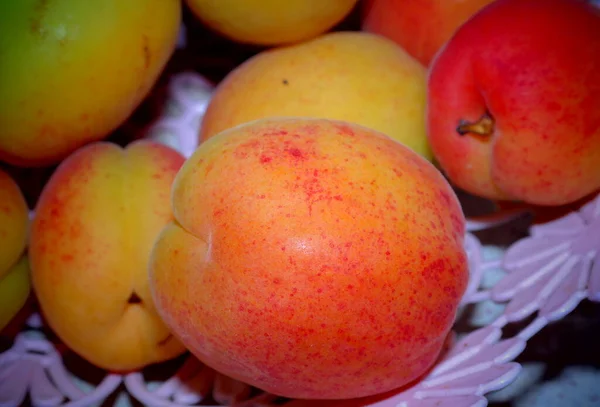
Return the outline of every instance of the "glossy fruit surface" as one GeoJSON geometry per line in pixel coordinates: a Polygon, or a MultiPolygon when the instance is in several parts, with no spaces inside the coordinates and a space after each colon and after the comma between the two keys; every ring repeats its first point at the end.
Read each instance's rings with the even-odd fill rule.
{"type": "Polygon", "coordinates": [[[465,228],[462,211],[452,189],[433,165],[403,145],[374,130],[346,122],[317,119],[278,119],[263,119],[230,129],[204,142],[186,162],[174,182],[172,199],[175,220],[163,229],[153,249],[151,268],[151,288],[158,312],[176,336],[204,363],[227,375],[273,393],[289,397],[330,399],[359,397],[391,390],[414,380],[434,363],[450,329],[469,277],[463,243],[465,228]]]}

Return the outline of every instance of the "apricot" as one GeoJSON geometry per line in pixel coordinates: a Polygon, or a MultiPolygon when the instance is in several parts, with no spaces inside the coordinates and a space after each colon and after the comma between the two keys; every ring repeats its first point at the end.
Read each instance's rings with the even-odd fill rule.
{"type": "Polygon", "coordinates": [[[0,168],[0,274],[0,278],[16,263],[23,253],[26,247],[29,223],[28,217],[29,211],[25,198],[19,186],[11,176],[0,168]]]}
{"type": "Polygon", "coordinates": [[[29,226],[29,211],[27,203],[19,186],[9,174],[0,169],[0,331],[4,328],[24,305],[30,293],[30,280],[25,253],[29,226]]]}
{"type": "Polygon", "coordinates": [[[184,159],[179,153],[166,146],[144,140],[131,143],[125,148],[106,142],[95,142],[79,149],[62,162],[41,193],[32,223],[29,253],[33,287],[43,314],[49,326],[67,346],[88,361],[102,368],[114,371],[127,371],[172,358],[184,352],[184,348],[171,334],[157,314],[149,291],[148,266],[152,245],[163,227],[173,219],[170,203],[171,184],[184,159]]]}
{"type": "Polygon", "coordinates": [[[172,200],[175,220],[164,228],[154,246],[150,266],[151,290],[158,312],[174,334],[204,363],[229,376],[278,395],[297,398],[337,399],[367,396],[400,387],[421,376],[435,361],[450,329],[469,277],[463,241],[465,230],[464,218],[458,199],[438,169],[411,150],[377,131],[346,122],[321,119],[276,118],[254,121],[223,132],[204,142],[182,167],[174,182],[172,200]]]}
{"type": "Polygon", "coordinates": [[[487,199],[520,201],[535,205],[554,206],[571,204],[600,190],[600,9],[584,1],[558,0],[497,0],[484,8],[462,26],[437,56],[429,70],[427,115],[428,137],[439,164],[448,177],[457,187],[487,199]]]}
{"type": "Polygon", "coordinates": [[[324,33],[345,18],[351,11],[358,0],[288,0],[284,1],[276,0],[185,0],[193,14],[208,27],[226,37],[241,43],[269,46],[305,41],[324,33]]]}
{"type": "Polygon", "coordinates": [[[428,67],[436,54],[454,34],[456,30],[478,11],[494,0],[367,0],[363,3],[362,12],[362,30],[380,35],[392,40],[401,46],[424,65],[428,67]]]}
{"type": "Polygon", "coordinates": [[[358,32],[334,32],[300,44],[264,51],[244,62],[229,74],[217,87],[209,104],[201,125],[200,142],[205,140],[226,129],[252,120],[280,116],[313,117],[347,121],[375,129],[401,142],[428,159],[432,158],[425,130],[426,91],[426,69],[394,42],[378,35],[358,32]]]}
{"type": "Polygon", "coordinates": [[[125,121],[148,93],[174,50],[179,29],[181,10],[181,0],[100,0],[96,1],[64,0],[8,0],[0,3],[0,160],[16,165],[28,167],[55,164],[86,143],[104,138],[125,121]]]}
{"type": "Polygon", "coordinates": [[[6,331],[11,331],[7,327],[11,321],[18,319],[17,315],[24,307],[30,295],[31,289],[31,284],[29,264],[27,256],[23,255],[15,264],[0,276],[0,332],[7,328],[6,331]]]}

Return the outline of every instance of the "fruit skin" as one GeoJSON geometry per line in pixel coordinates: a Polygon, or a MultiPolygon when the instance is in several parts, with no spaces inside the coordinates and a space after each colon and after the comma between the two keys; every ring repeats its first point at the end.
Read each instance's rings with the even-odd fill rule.
{"type": "Polygon", "coordinates": [[[150,272],[152,294],[161,317],[181,340],[201,361],[221,372],[275,394],[298,398],[354,398],[397,388],[421,375],[435,360],[450,328],[468,279],[466,257],[463,246],[464,218],[456,196],[438,170],[411,150],[374,130],[341,121],[280,118],[259,120],[226,131],[202,144],[183,166],[174,183],[172,201],[176,221],[164,228],[153,249],[150,272]]]}
{"type": "Polygon", "coordinates": [[[21,309],[25,304],[29,296],[31,288],[29,265],[27,256],[23,256],[6,272],[0,276],[0,331],[2,331],[21,309]]]}
{"type": "Polygon", "coordinates": [[[437,159],[449,178],[459,187],[476,195],[495,200],[519,200],[538,205],[561,205],[576,201],[600,188],[600,80],[600,11],[587,3],[575,0],[499,0],[485,8],[463,26],[432,63],[429,77],[427,122],[429,139],[437,159]],[[470,132],[461,137],[456,131],[461,121],[476,123],[488,112],[495,123],[492,134],[481,136],[470,132]]]}
{"type": "Polygon", "coordinates": [[[373,34],[356,32],[335,32],[301,44],[265,51],[248,60],[233,71],[217,86],[202,122],[200,137],[202,141],[230,127],[257,119],[276,116],[295,116],[314,117],[349,121],[378,130],[403,143],[428,159],[432,157],[425,132],[426,69],[392,41],[373,34]]]}
{"type": "Polygon", "coordinates": [[[43,166],[57,163],[80,146],[105,137],[125,120],[141,102],[155,82],[175,47],[181,15],[181,2],[177,0],[104,0],[92,2],[73,0],[22,0],[0,2],[0,116],[0,160],[21,166],[43,166]]]}
{"type": "Polygon", "coordinates": [[[0,332],[23,306],[30,293],[30,286],[28,266],[23,254],[26,248],[29,224],[29,211],[28,206],[20,188],[9,174],[0,169],[0,307],[0,332]]]}
{"type": "Polygon", "coordinates": [[[60,164],[41,194],[32,223],[29,254],[31,263],[33,286],[43,314],[49,325],[65,344],[85,359],[101,368],[117,371],[126,371],[175,357],[184,351],[183,346],[174,339],[156,313],[149,291],[148,280],[148,265],[151,248],[160,230],[173,218],[169,200],[171,184],[184,159],[178,152],[162,145],[143,140],[131,143],[125,149],[109,142],[96,142],[79,149],[60,164]],[[134,293],[141,302],[127,303],[134,293]]]}
{"type": "Polygon", "coordinates": [[[19,259],[23,253],[26,247],[29,223],[29,210],[25,199],[19,187],[9,174],[0,169],[0,274],[0,279],[6,275],[19,259]]]}
{"type": "Polygon", "coordinates": [[[344,19],[351,11],[358,0],[291,0],[287,1],[271,0],[186,0],[185,2],[196,17],[209,27],[224,36],[238,42],[259,45],[269,46],[286,44],[308,40],[325,32],[344,19]]]}
{"type": "Polygon", "coordinates": [[[394,41],[401,46],[424,65],[428,67],[434,56],[452,36],[457,29],[475,13],[493,0],[370,0],[366,0],[362,8],[362,30],[384,36],[394,41]]]}

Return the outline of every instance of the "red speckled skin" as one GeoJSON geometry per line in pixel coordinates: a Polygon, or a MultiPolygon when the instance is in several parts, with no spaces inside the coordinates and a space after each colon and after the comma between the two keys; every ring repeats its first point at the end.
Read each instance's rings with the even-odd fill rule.
{"type": "Polygon", "coordinates": [[[93,364],[112,371],[127,371],[172,358],[184,352],[185,348],[175,340],[155,311],[150,292],[147,272],[151,249],[160,231],[173,217],[170,205],[171,185],[185,158],[169,147],[144,140],[131,143],[125,148],[109,142],[95,142],[80,148],[61,163],[44,188],[36,207],[36,213],[31,226],[29,253],[33,287],[46,321],[56,334],[74,351],[93,364]],[[133,292],[139,299],[139,303],[127,303],[133,292]]]}
{"type": "Polygon", "coordinates": [[[176,221],[165,229],[155,245],[151,265],[151,286],[157,308],[167,324],[192,352],[210,366],[226,374],[276,394],[299,398],[350,398],[379,393],[404,385],[422,374],[434,362],[449,331],[469,276],[463,247],[464,217],[454,193],[436,168],[408,148],[375,131],[341,122],[316,119],[274,119],[254,122],[224,132],[204,142],[178,173],[173,190],[173,205],[176,221]]]}
{"type": "Polygon", "coordinates": [[[427,121],[429,140],[442,168],[456,185],[474,194],[493,199],[514,199],[540,205],[558,205],[570,203],[600,189],[600,11],[583,1],[571,0],[498,0],[483,10],[463,26],[432,63],[429,80],[427,121]],[[487,110],[495,120],[495,131],[490,138],[481,138],[472,134],[461,137],[455,130],[460,120],[477,121],[487,110]]]}

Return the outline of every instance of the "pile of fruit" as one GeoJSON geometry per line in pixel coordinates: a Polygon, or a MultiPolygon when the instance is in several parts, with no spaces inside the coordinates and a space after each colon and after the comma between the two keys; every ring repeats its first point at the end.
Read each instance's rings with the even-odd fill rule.
{"type": "Polygon", "coordinates": [[[464,245],[465,220],[456,189],[499,204],[551,208],[581,205],[600,191],[600,9],[584,0],[287,0],[103,0],[91,3],[72,0],[11,0],[0,3],[0,329],[6,339],[24,322],[19,315],[29,298],[38,307],[47,325],[65,345],[91,364],[113,372],[135,371],[190,352],[208,366],[235,379],[285,398],[348,399],[383,393],[415,382],[434,366],[444,348],[470,277],[464,245]],[[122,130],[158,86],[173,61],[183,15],[248,54],[220,77],[198,131],[195,151],[189,156],[147,137],[119,137],[122,130]],[[35,174],[47,174],[37,194],[35,174]]]}

